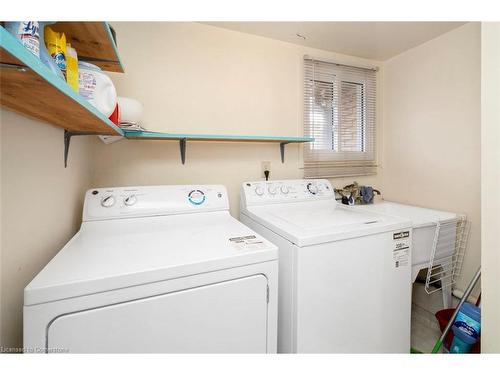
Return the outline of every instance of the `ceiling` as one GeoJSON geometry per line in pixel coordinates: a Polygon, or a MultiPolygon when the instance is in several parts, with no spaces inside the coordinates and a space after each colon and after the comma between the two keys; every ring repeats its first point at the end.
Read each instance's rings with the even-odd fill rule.
{"type": "Polygon", "coordinates": [[[236,31],[252,34],[319,49],[370,59],[382,61],[388,59],[464,24],[466,22],[204,22],[207,24],[236,31]],[[301,34],[305,39],[296,35],[301,34]]]}

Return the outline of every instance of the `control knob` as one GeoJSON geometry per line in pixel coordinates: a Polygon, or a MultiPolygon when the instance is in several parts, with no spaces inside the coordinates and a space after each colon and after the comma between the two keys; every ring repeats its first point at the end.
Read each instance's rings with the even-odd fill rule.
{"type": "Polygon", "coordinates": [[[288,194],[289,192],[289,188],[287,186],[283,185],[280,188],[281,193],[284,194],[288,194]]]}
{"type": "Polygon", "coordinates": [[[261,186],[257,186],[255,189],[255,194],[259,196],[262,196],[264,194],[264,190],[261,186]]]}
{"type": "Polygon", "coordinates": [[[193,190],[189,193],[188,198],[188,199],[192,204],[196,205],[200,205],[204,203],[206,199],[205,193],[203,191],[199,190],[193,190]]]}
{"type": "Polygon", "coordinates": [[[268,189],[269,194],[274,195],[277,193],[277,189],[274,185],[270,185],[269,184],[268,189]]]}
{"type": "Polygon", "coordinates": [[[103,197],[101,201],[101,205],[104,207],[108,208],[113,206],[115,203],[115,199],[113,195],[108,195],[104,197],[103,197]]]}
{"type": "Polygon", "coordinates": [[[137,201],[137,196],[135,195],[130,195],[124,199],[124,203],[126,206],[130,206],[134,205],[137,201]]]}
{"type": "Polygon", "coordinates": [[[318,189],[317,185],[312,183],[308,183],[307,185],[307,189],[311,194],[316,195],[318,193],[318,189]]]}

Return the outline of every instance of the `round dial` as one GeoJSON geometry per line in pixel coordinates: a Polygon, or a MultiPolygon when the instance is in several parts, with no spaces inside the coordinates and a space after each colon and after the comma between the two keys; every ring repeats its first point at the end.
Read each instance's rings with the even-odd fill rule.
{"type": "Polygon", "coordinates": [[[307,189],[311,194],[316,195],[318,192],[318,186],[317,188],[316,184],[310,183],[307,184],[307,189]]]}
{"type": "Polygon", "coordinates": [[[289,188],[287,186],[283,185],[280,188],[281,193],[284,194],[288,194],[289,192],[289,188]]]}
{"type": "Polygon", "coordinates": [[[264,194],[264,190],[261,186],[257,186],[255,189],[255,191],[256,195],[261,196],[264,194]]]}
{"type": "Polygon", "coordinates": [[[269,184],[268,189],[269,194],[274,195],[277,193],[277,189],[276,186],[272,185],[270,185],[269,184]]]}
{"type": "Polygon", "coordinates": [[[200,205],[204,203],[206,199],[206,197],[203,191],[199,190],[193,190],[188,194],[188,198],[189,202],[195,205],[200,205]]]}
{"type": "Polygon", "coordinates": [[[130,206],[134,205],[137,201],[137,196],[135,195],[130,195],[124,199],[124,203],[126,206],[130,206]]]}
{"type": "Polygon", "coordinates": [[[113,206],[115,203],[115,199],[113,195],[108,195],[104,197],[103,197],[101,201],[101,205],[104,207],[108,208],[113,206]]]}

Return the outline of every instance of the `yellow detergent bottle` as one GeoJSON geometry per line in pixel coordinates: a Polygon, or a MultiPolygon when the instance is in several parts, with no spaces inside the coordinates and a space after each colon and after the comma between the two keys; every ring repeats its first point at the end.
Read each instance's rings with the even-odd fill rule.
{"type": "Polygon", "coordinates": [[[68,43],[66,48],[67,52],[66,59],[67,71],[66,78],[69,85],[75,92],[79,92],[79,85],[78,66],[77,51],[73,48],[68,43]]]}
{"type": "Polygon", "coordinates": [[[49,27],[45,27],[45,43],[48,51],[52,58],[63,74],[66,79],[66,69],[67,71],[66,57],[67,53],[66,48],[66,38],[64,33],[59,33],[54,31],[49,27]]]}

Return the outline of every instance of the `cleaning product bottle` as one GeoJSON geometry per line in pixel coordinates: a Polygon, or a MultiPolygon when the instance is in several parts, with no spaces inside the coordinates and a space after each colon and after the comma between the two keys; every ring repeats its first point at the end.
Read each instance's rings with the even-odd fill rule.
{"type": "Polygon", "coordinates": [[[454,336],[450,349],[450,353],[468,353],[473,345],[479,340],[479,336],[481,325],[481,315],[480,308],[466,302],[462,306],[458,313],[452,328],[454,336]]]}
{"type": "Polygon", "coordinates": [[[38,57],[40,57],[40,44],[39,25],[39,21],[24,21],[20,22],[5,22],[5,27],[7,31],[20,40],[24,47],[33,54],[38,57]]]}
{"type": "Polygon", "coordinates": [[[45,65],[56,75],[60,78],[64,80],[64,76],[61,71],[52,58],[49,54],[46,47],[45,42],[45,28],[47,24],[52,24],[55,22],[39,22],[40,27],[39,32],[41,42],[40,45],[40,59],[44,65],[45,65]]]}
{"type": "Polygon", "coordinates": [[[117,103],[117,94],[113,83],[109,77],[97,66],[80,60],[78,63],[79,87],[79,94],[102,113],[107,118],[115,111],[117,103]]]}
{"type": "Polygon", "coordinates": [[[66,55],[67,63],[67,70],[66,72],[67,82],[72,89],[76,92],[79,92],[78,64],[77,53],[75,49],[71,47],[68,43],[66,48],[67,52],[67,57],[66,55]]]}
{"type": "Polygon", "coordinates": [[[52,58],[63,74],[66,78],[66,71],[67,67],[66,62],[66,57],[67,53],[66,48],[66,39],[64,33],[59,33],[54,31],[49,27],[45,27],[45,41],[48,51],[52,58]]]}

